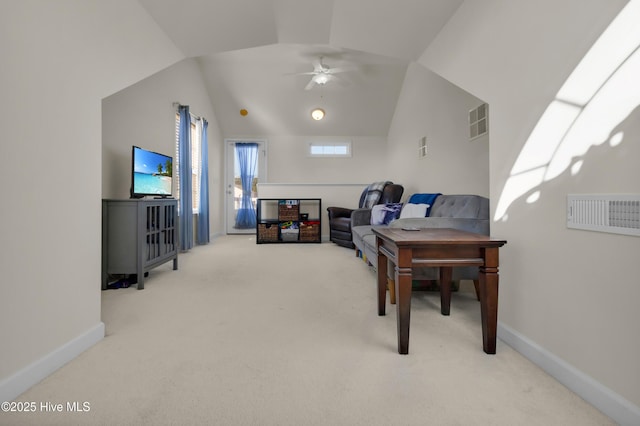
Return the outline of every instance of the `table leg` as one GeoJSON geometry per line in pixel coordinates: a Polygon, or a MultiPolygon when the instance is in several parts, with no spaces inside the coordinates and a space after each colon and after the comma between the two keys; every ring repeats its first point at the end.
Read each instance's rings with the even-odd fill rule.
{"type": "Polygon", "coordinates": [[[387,270],[387,257],[380,251],[379,247],[380,243],[379,238],[377,238],[378,251],[377,270],[377,287],[378,309],[378,316],[385,316],[386,298],[387,270]]]}
{"type": "Polygon", "coordinates": [[[400,249],[398,255],[398,264],[395,269],[396,300],[397,322],[398,346],[398,352],[401,354],[408,354],[410,321],[411,300],[412,288],[412,270],[411,266],[412,260],[412,254],[410,249],[400,249]]]}
{"type": "Polygon", "coordinates": [[[497,325],[498,303],[498,286],[499,282],[498,267],[499,263],[498,248],[486,248],[484,251],[484,266],[479,267],[479,282],[482,330],[483,334],[483,349],[486,354],[496,354],[497,325]]]}
{"type": "Polygon", "coordinates": [[[450,315],[451,291],[452,267],[440,267],[440,280],[439,284],[440,286],[441,308],[441,314],[446,316],[450,315]]]}
{"type": "Polygon", "coordinates": [[[389,294],[390,304],[394,305],[396,304],[395,289],[395,284],[394,280],[388,277],[387,278],[387,287],[389,291],[389,294]]]}

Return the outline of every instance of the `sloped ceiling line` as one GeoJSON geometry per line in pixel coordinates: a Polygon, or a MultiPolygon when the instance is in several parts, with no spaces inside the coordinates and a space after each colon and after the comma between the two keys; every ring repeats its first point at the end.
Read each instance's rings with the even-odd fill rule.
{"type": "Polygon", "coordinates": [[[187,58],[197,58],[208,92],[215,95],[211,99],[223,134],[249,134],[262,135],[285,134],[320,135],[331,134],[386,137],[409,61],[416,61],[461,4],[463,0],[393,0],[327,0],[319,7],[315,0],[257,0],[240,2],[232,0],[138,0],[187,58]],[[290,75],[312,70],[312,61],[321,52],[326,52],[328,66],[354,65],[360,72],[343,74],[347,84],[322,87],[324,95],[321,100],[318,87],[304,91],[309,79],[290,75]],[[327,111],[327,118],[320,123],[310,123],[309,111],[321,102],[327,111]],[[247,109],[250,113],[244,117],[239,114],[239,109],[247,109]],[[327,53],[337,54],[332,63],[327,53]]]}

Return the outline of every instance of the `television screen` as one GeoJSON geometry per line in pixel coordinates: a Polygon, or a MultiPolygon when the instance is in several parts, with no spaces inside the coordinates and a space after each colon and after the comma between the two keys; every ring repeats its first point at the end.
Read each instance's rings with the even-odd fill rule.
{"type": "Polygon", "coordinates": [[[133,146],[132,149],[132,175],[131,198],[140,198],[146,196],[152,196],[169,197],[172,193],[172,157],[161,154],[133,146]]]}

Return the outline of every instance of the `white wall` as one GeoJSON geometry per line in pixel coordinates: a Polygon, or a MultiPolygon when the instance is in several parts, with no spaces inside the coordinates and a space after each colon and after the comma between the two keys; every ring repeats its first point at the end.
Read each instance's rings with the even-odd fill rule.
{"type": "Polygon", "coordinates": [[[0,72],[0,125],[3,135],[0,145],[0,181],[4,182],[0,226],[2,245],[0,263],[2,282],[0,291],[0,400],[10,400],[102,337],[105,329],[100,319],[100,262],[101,98],[179,59],[180,54],[137,3],[128,1],[88,2],[83,0],[58,2],[24,0],[19,2],[3,2],[0,17],[0,51],[3,57],[0,72]]]}
{"type": "MultiPolygon", "coordinates": [[[[566,229],[566,194],[571,193],[640,193],[639,142],[639,115],[637,111],[619,126],[626,130],[625,142],[615,148],[605,145],[592,148],[584,155],[584,166],[576,176],[568,172],[535,188],[540,191],[540,200],[531,204],[525,202],[528,192],[508,207],[508,220],[492,223],[492,233],[509,241],[501,253],[500,323],[523,347],[537,350],[540,363],[563,365],[576,369],[574,379],[584,374],[586,384],[590,377],[603,387],[600,400],[608,398],[607,389],[613,391],[613,398],[623,406],[629,401],[637,415],[640,404],[640,341],[637,328],[640,321],[637,256],[640,251],[640,238],[566,229]]],[[[535,2],[489,0],[481,2],[466,1],[421,59],[421,63],[463,88],[481,97],[490,104],[491,171],[490,186],[492,202],[500,197],[516,158],[540,116],[578,62],[626,2],[595,0],[547,0],[535,2]]]]}
{"type": "Polygon", "coordinates": [[[175,117],[176,111],[173,102],[189,105],[191,113],[205,118],[208,122],[210,204],[210,231],[212,235],[223,233],[223,205],[218,201],[222,199],[223,162],[223,144],[218,124],[198,66],[194,59],[186,59],[110,96],[103,100],[102,191],[103,198],[129,199],[131,164],[131,146],[135,145],[161,153],[175,157],[175,117]]]}
{"type": "Polygon", "coordinates": [[[480,105],[482,101],[420,65],[413,62],[408,69],[389,132],[387,166],[394,181],[405,183],[405,199],[415,193],[474,194],[489,197],[489,135],[469,141],[468,114],[470,110],[480,105]],[[419,140],[425,135],[427,139],[427,156],[422,159],[418,155],[419,140]]]}
{"type": "MultiPolygon", "coordinates": [[[[347,136],[330,136],[324,137],[297,135],[272,135],[265,137],[268,141],[268,182],[273,183],[364,183],[389,179],[385,161],[386,139],[377,137],[347,136]],[[308,141],[318,142],[352,141],[352,156],[345,158],[319,158],[307,156],[308,141]]],[[[226,136],[232,139],[236,136],[226,136]]],[[[357,207],[357,198],[354,203],[357,207]]]]}

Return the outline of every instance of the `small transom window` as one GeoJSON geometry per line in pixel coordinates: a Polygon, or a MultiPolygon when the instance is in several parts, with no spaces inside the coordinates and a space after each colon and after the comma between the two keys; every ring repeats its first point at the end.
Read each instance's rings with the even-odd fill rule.
{"type": "Polygon", "coordinates": [[[351,141],[345,141],[341,142],[308,142],[308,155],[312,157],[351,157],[351,141]]]}

